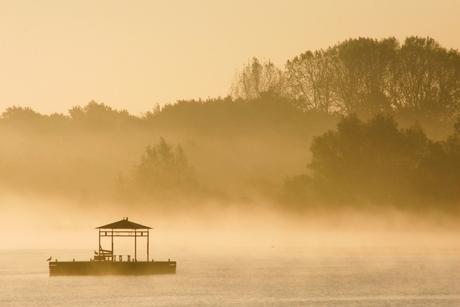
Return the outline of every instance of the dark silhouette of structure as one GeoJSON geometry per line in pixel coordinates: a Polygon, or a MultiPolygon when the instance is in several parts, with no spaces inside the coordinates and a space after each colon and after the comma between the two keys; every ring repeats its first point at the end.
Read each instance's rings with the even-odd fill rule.
{"type": "MultiPolygon", "coordinates": [[[[58,262],[57,260],[49,263],[50,276],[67,275],[140,275],[163,274],[176,274],[176,261],[149,261],[149,232],[151,227],[146,226],[129,221],[127,217],[119,221],[95,228],[99,230],[99,247],[98,251],[94,250],[94,258],[89,261],[84,261],[58,262]],[[114,240],[117,237],[130,237],[134,238],[134,256],[131,260],[131,255],[128,255],[124,262],[123,255],[115,255],[114,240]],[[146,261],[138,261],[137,254],[137,241],[142,238],[146,240],[146,261]],[[101,241],[103,237],[110,238],[111,244],[110,249],[106,249],[102,248],[101,241]]],[[[50,262],[51,256],[48,260],[50,262]]]]}

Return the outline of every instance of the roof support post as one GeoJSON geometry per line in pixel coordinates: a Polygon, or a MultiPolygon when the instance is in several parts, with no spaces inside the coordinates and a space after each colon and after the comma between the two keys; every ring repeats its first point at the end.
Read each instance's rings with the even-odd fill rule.
{"type": "Polygon", "coordinates": [[[113,262],[114,252],[114,248],[113,233],[113,229],[111,229],[111,247],[112,259],[111,259],[113,262]]]}
{"type": "Polygon", "coordinates": [[[146,226],[142,225],[128,221],[128,218],[123,218],[123,220],[102,226],[98,227],[99,231],[99,254],[103,254],[110,259],[114,260],[113,256],[114,252],[114,237],[133,237],[132,229],[134,232],[134,254],[133,260],[137,261],[137,237],[139,236],[143,237],[147,236],[147,250],[146,252],[148,261],[150,257],[149,252],[149,230],[153,228],[146,226]],[[101,236],[107,237],[111,236],[111,246],[110,255],[108,255],[109,250],[103,250],[101,246],[101,236]],[[139,229],[140,230],[140,234],[136,231],[139,229]],[[109,230],[107,231],[100,231],[102,230],[109,230]],[[110,232],[110,234],[107,233],[110,232]]]}

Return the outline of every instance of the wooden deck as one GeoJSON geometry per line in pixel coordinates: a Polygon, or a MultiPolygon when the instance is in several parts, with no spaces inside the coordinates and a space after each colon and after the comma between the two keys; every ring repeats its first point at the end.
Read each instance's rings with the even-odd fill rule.
{"type": "Polygon", "coordinates": [[[49,263],[49,268],[50,276],[61,276],[80,275],[84,276],[95,275],[143,275],[166,274],[176,274],[176,261],[153,261],[149,262],[145,261],[129,261],[131,262],[123,261],[79,261],[54,261],[49,263]]]}

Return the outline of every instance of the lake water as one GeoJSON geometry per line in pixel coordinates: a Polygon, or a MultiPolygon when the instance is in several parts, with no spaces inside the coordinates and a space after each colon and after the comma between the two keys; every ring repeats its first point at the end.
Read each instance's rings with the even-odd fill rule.
{"type": "Polygon", "coordinates": [[[212,255],[202,252],[179,252],[170,259],[178,262],[177,275],[149,276],[53,277],[49,277],[46,259],[51,255],[57,255],[65,260],[85,260],[92,256],[88,251],[0,250],[0,306],[111,306],[283,306],[460,306],[460,257],[458,253],[438,255],[403,255],[371,253],[351,253],[346,254],[336,253],[315,255],[298,252],[277,252],[273,248],[262,253],[237,253],[230,255],[223,253],[212,255]]]}

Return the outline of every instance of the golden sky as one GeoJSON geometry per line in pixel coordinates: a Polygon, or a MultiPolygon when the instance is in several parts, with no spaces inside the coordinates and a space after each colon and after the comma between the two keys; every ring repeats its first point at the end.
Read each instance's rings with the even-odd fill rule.
{"type": "Polygon", "coordinates": [[[349,38],[366,37],[379,38],[394,36],[402,42],[407,35],[430,36],[447,48],[460,49],[460,0],[349,0],[323,0],[319,1],[299,0],[132,0],[128,1],[106,0],[0,0],[0,112],[11,106],[27,106],[43,114],[64,113],[73,106],[86,104],[91,100],[105,103],[117,109],[125,109],[135,115],[151,110],[155,104],[172,103],[179,99],[187,99],[226,96],[234,73],[251,57],[270,59],[282,68],[286,61],[303,52],[328,47],[349,38]]]}

